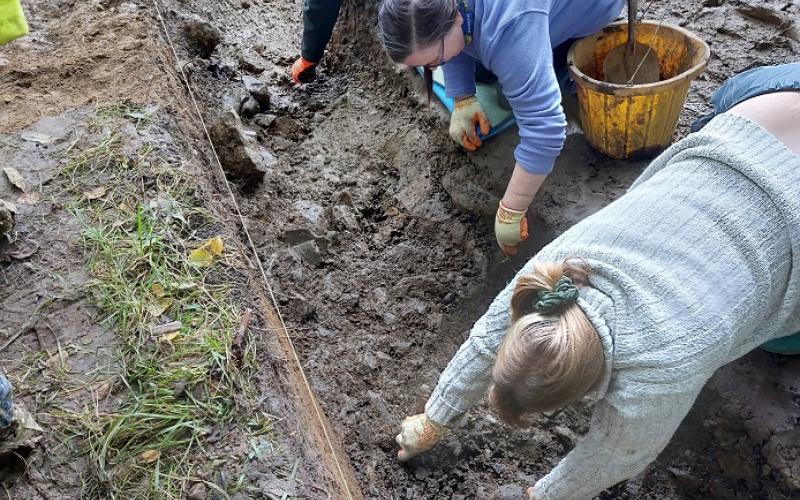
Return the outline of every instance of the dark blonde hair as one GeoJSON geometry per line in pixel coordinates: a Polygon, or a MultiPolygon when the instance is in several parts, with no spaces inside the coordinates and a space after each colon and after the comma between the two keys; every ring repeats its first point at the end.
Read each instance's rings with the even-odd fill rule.
{"type": "Polygon", "coordinates": [[[524,414],[553,411],[577,401],[596,386],[602,375],[604,367],[604,357],[602,345],[595,329],[579,306],[573,301],[546,315],[539,314],[532,309],[540,291],[551,292],[562,276],[567,276],[578,286],[589,284],[586,264],[576,260],[567,260],[557,263],[536,263],[531,274],[518,278],[511,301],[511,327],[499,350],[492,374],[494,382],[489,392],[489,400],[502,420],[513,425],[522,425],[524,414]]]}

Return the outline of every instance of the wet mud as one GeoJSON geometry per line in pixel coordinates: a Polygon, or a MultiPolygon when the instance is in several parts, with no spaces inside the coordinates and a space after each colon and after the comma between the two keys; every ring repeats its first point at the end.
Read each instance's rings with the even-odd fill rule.
{"type": "MultiPolygon", "coordinates": [[[[567,228],[622,195],[647,162],[616,162],[591,150],[575,120],[575,101],[564,99],[570,122],[566,147],[531,210],[532,236],[515,259],[502,257],[493,239],[492,217],[513,166],[514,129],[486,143],[476,154],[466,154],[449,141],[445,112],[424,100],[417,77],[386,62],[374,40],[374,4],[359,0],[346,3],[328,55],[315,82],[299,88],[290,85],[285,73],[298,51],[302,1],[202,2],[163,1],[168,29],[177,42],[180,61],[198,92],[204,118],[211,124],[231,108],[239,115],[244,135],[261,156],[263,176],[256,181],[237,181],[237,196],[276,291],[278,301],[313,388],[353,466],[364,495],[369,498],[515,498],[558,463],[587,429],[591,408],[580,404],[552,418],[538,417],[530,428],[519,430],[502,425],[484,405],[477,408],[435,450],[404,465],[396,462],[393,437],[403,416],[420,412],[440,373],[490,301],[528,257],[567,228]],[[220,30],[219,44],[199,52],[186,24],[199,17],[220,30]],[[265,87],[254,94],[255,80],[265,87]]],[[[798,360],[756,352],[724,368],[712,379],[666,450],[643,474],[604,493],[603,498],[791,498],[800,485],[797,467],[798,360]]],[[[780,26],[742,14],[741,3],[708,1],[696,5],[674,0],[642,6],[646,19],[662,19],[696,32],[712,46],[709,68],[692,86],[674,138],[685,136],[692,121],[709,111],[709,96],[727,76],[757,65],[781,63],[793,57],[799,44],[780,26]]],[[[134,100],[163,104],[166,114],[178,114],[191,106],[183,89],[168,81],[130,92],[134,100]]],[[[130,49],[148,71],[176,74],[146,1],[139,6],[142,23],[151,23],[158,60],[141,62],[145,48],[130,49]]],[[[169,131],[185,142],[186,151],[200,151],[193,161],[211,168],[196,124],[184,113],[169,131]]],[[[0,65],[1,98],[25,99],[34,107],[38,93],[17,84],[16,76],[0,65]]],[[[37,120],[17,109],[0,113],[4,129],[17,131],[37,120]]],[[[797,5],[769,1],[763,5],[789,17],[798,15],[797,5]]],[[[310,485],[318,476],[312,456],[299,467],[310,485]]],[[[324,484],[321,491],[305,485],[298,492],[309,498],[325,498],[324,484]]],[[[298,425],[287,404],[282,426],[290,431],[298,425]]],[[[76,106],[73,98],[53,106],[53,113],[76,106]]],[[[31,284],[15,281],[10,289],[20,293],[31,284]]],[[[84,64],[104,67],[106,57],[84,64]]],[[[275,358],[273,372],[280,372],[283,360],[275,358]]],[[[42,244],[57,240],[44,232],[42,244]]],[[[38,82],[34,69],[24,71],[38,82]]],[[[200,174],[198,182],[214,186],[200,174]]],[[[224,198],[209,198],[223,207],[224,198]]],[[[267,475],[272,463],[258,470],[267,475]]]]}

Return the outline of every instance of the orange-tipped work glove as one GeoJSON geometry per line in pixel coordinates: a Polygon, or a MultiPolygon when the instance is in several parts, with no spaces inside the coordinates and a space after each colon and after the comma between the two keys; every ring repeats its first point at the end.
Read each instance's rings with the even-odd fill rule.
{"type": "Polygon", "coordinates": [[[316,76],[316,63],[314,63],[304,59],[303,57],[299,57],[294,63],[291,69],[291,76],[294,83],[299,84],[308,83],[314,80],[316,76]]]}
{"type": "Polygon", "coordinates": [[[439,425],[429,419],[425,413],[423,413],[405,418],[401,424],[401,429],[395,440],[401,448],[398,453],[398,459],[402,461],[406,461],[417,455],[426,451],[433,447],[442,437],[447,432],[447,428],[439,425]]]}
{"type": "Polygon", "coordinates": [[[528,238],[528,227],[526,215],[526,211],[520,211],[506,208],[501,201],[496,215],[495,226],[495,233],[497,241],[503,253],[509,256],[517,255],[517,245],[528,238]]]}
{"type": "Polygon", "coordinates": [[[486,135],[489,133],[491,127],[490,122],[482,107],[475,96],[471,96],[466,98],[455,101],[454,108],[451,117],[449,133],[452,139],[469,151],[474,151],[483,144],[478,135],[475,127],[479,125],[481,134],[486,135]]]}

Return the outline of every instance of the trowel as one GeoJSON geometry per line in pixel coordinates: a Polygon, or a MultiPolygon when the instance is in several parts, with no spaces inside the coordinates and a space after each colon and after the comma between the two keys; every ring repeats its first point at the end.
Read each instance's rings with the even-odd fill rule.
{"type": "Polygon", "coordinates": [[[644,84],[658,82],[660,78],[660,69],[658,60],[655,50],[648,45],[636,42],[635,35],[637,20],[637,0],[628,0],[628,41],[612,49],[605,58],[603,65],[604,80],[609,83],[620,84],[644,84]]]}

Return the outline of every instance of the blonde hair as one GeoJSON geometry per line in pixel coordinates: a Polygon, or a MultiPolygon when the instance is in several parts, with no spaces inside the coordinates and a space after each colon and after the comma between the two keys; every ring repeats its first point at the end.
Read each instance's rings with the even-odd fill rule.
{"type": "Polygon", "coordinates": [[[538,314],[532,309],[540,291],[551,292],[563,276],[570,278],[576,286],[588,284],[588,273],[583,261],[567,260],[558,263],[536,263],[531,274],[518,278],[511,301],[511,327],[499,349],[492,374],[494,382],[489,394],[489,402],[497,411],[501,419],[512,425],[523,425],[522,417],[529,413],[553,411],[564,407],[580,399],[598,383],[604,368],[603,348],[595,329],[584,313],[573,300],[547,315],[538,314]]]}

